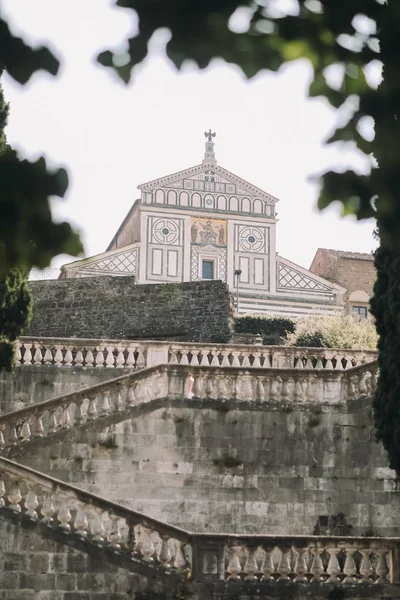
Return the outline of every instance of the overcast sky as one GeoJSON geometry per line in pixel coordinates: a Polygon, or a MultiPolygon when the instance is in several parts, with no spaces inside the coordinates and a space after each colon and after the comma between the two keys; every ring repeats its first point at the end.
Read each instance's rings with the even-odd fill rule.
{"type": "MultiPolygon", "coordinates": [[[[34,44],[48,44],[63,62],[58,78],[37,73],[26,86],[18,85],[5,75],[4,88],[11,110],[7,134],[10,144],[32,159],[44,153],[53,166],[66,165],[71,179],[66,200],[55,200],[54,207],[58,218],[68,218],[81,232],[87,256],[104,251],[123,218],[138,195],[137,186],[142,183],[200,163],[204,153],[204,130],[211,128],[217,133],[215,150],[218,163],[280,199],[278,206],[277,248],[280,254],[308,268],[318,246],[369,253],[376,246],[372,236],[374,221],[357,223],[352,217],[341,218],[339,205],[320,214],[316,208],[317,188],[308,178],[328,167],[348,167],[367,168],[358,153],[339,146],[324,148],[323,142],[335,124],[336,115],[324,101],[306,99],[306,90],[312,73],[306,63],[298,61],[274,74],[263,72],[248,82],[238,69],[217,60],[204,72],[189,64],[179,73],[165,58],[161,49],[164,33],[152,45],[151,57],[135,71],[133,81],[126,87],[110,71],[96,65],[94,58],[103,48],[116,47],[136,29],[133,11],[111,7],[115,3],[106,0],[1,0],[1,11],[9,17],[12,30],[34,44]]],[[[53,267],[72,260],[63,255],[54,259],[53,267]]]]}

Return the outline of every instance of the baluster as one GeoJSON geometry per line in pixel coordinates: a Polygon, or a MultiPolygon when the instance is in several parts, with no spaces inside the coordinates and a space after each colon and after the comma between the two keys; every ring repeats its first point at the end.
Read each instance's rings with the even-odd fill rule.
{"type": "Polygon", "coordinates": [[[328,358],[326,362],[325,369],[328,370],[333,370],[332,358],[328,358]]]}
{"type": "Polygon", "coordinates": [[[5,429],[5,425],[0,425],[0,447],[2,450],[5,446],[5,442],[4,433],[3,433],[5,429]]]}
{"type": "Polygon", "coordinates": [[[41,414],[36,417],[34,417],[34,436],[37,437],[43,437],[44,433],[43,418],[44,414],[41,414]]]}
{"type": "Polygon", "coordinates": [[[114,406],[115,411],[119,412],[120,411],[123,409],[123,404],[121,391],[120,387],[117,391],[115,399],[114,406]]]}
{"type": "Polygon", "coordinates": [[[293,394],[295,402],[296,401],[302,401],[303,399],[303,390],[300,379],[296,379],[294,385],[294,390],[293,394]]]}
{"type": "Polygon", "coordinates": [[[128,388],[127,399],[127,406],[131,406],[135,404],[137,399],[136,394],[137,383],[133,383],[131,386],[130,384],[128,388]]]}
{"type": "Polygon", "coordinates": [[[221,366],[224,367],[229,367],[230,365],[229,357],[227,353],[225,352],[223,355],[221,366]]]}
{"type": "Polygon", "coordinates": [[[303,365],[303,361],[301,357],[297,357],[297,363],[296,361],[295,369],[299,369],[303,370],[304,366],[303,365]]]}
{"type": "Polygon", "coordinates": [[[105,390],[102,395],[101,398],[101,403],[100,414],[103,415],[107,415],[110,411],[110,404],[109,400],[110,394],[110,390],[105,390]]]}
{"type": "Polygon", "coordinates": [[[187,352],[183,351],[180,362],[180,365],[189,365],[189,362],[187,352]]]}
{"type": "Polygon", "coordinates": [[[119,517],[114,514],[110,514],[111,526],[110,532],[108,535],[108,540],[110,544],[110,548],[116,551],[122,549],[120,544],[121,538],[119,526],[119,517]]]}
{"type": "Polygon", "coordinates": [[[315,370],[322,370],[324,368],[322,360],[320,357],[318,357],[315,366],[315,370]]]}
{"type": "Polygon", "coordinates": [[[245,577],[245,581],[253,581],[258,579],[257,575],[259,571],[255,556],[257,548],[248,548],[248,554],[246,562],[243,569],[246,575],[245,577]]]}
{"type": "Polygon", "coordinates": [[[185,558],[182,547],[182,543],[176,542],[176,551],[173,564],[174,568],[178,570],[179,571],[185,571],[187,567],[186,559],[185,558]]]}
{"type": "Polygon", "coordinates": [[[378,578],[374,583],[380,584],[388,582],[388,576],[389,571],[386,560],[386,555],[388,552],[388,550],[384,548],[382,549],[377,549],[376,551],[378,555],[377,565],[375,570],[378,578]]]}
{"type": "Polygon", "coordinates": [[[128,528],[128,532],[127,547],[132,558],[137,558],[138,544],[135,529],[135,523],[133,522],[127,522],[128,528]]]}
{"type": "Polygon", "coordinates": [[[334,358],[336,358],[336,365],[335,369],[338,370],[344,370],[343,363],[342,361],[343,357],[339,355],[338,357],[338,355],[334,358]]]}
{"type": "Polygon", "coordinates": [[[60,418],[59,425],[62,428],[67,429],[69,428],[71,423],[70,422],[69,407],[64,405],[62,408],[62,413],[60,418]]]}
{"type": "Polygon", "coordinates": [[[39,503],[37,497],[37,495],[35,491],[31,489],[29,489],[25,501],[25,506],[27,509],[25,513],[31,520],[37,520],[38,516],[38,514],[35,509],[36,509],[39,503]]]}
{"type": "Polygon", "coordinates": [[[48,425],[48,430],[53,433],[57,431],[58,429],[57,415],[56,412],[57,409],[53,409],[49,412],[48,425]]]}
{"type": "Polygon", "coordinates": [[[327,583],[340,583],[340,580],[338,576],[341,572],[339,562],[337,557],[340,552],[340,548],[328,547],[327,550],[330,556],[327,568],[327,572],[330,576],[327,581],[327,583]]]}
{"type": "Polygon", "coordinates": [[[93,513],[93,519],[91,525],[92,541],[96,544],[101,546],[104,541],[105,531],[102,516],[102,510],[98,508],[94,508],[93,513]]]}
{"type": "Polygon", "coordinates": [[[125,364],[125,358],[123,350],[119,349],[118,352],[116,359],[116,367],[119,368],[123,368],[125,364]]]}
{"type": "Polygon", "coordinates": [[[225,381],[225,377],[224,376],[220,376],[218,377],[217,378],[217,382],[218,398],[222,399],[226,399],[228,398],[228,394],[225,381]]]}
{"type": "Polygon", "coordinates": [[[59,523],[58,527],[64,532],[69,534],[71,527],[69,523],[72,517],[69,509],[68,502],[65,500],[61,502],[61,506],[58,512],[57,521],[58,519],[59,523]]]}
{"type": "Polygon", "coordinates": [[[52,500],[52,495],[48,494],[44,496],[43,502],[40,511],[44,518],[43,518],[42,522],[46,524],[49,524],[53,522],[53,520],[52,515],[53,515],[55,511],[54,506],[52,500]]]}
{"type": "Polygon", "coordinates": [[[88,420],[92,420],[96,418],[97,416],[97,396],[96,395],[88,397],[89,401],[89,403],[87,412],[87,416],[88,420]]]}
{"type": "Polygon", "coordinates": [[[137,353],[136,366],[137,369],[141,369],[145,368],[146,364],[146,360],[144,352],[142,348],[138,347],[139,348],[136,348],[137,353]]]}
{"type": "Polygon", "coordinates": [[[256,390],[256,399],[259,401],[264,401],[266,397],[265,390],[262,377],[257,377],[256,390]]]}
{"type": "Polygon", "coordinates": [[[170,349],[170,355],[169,364],[178,364],[177,351],[176,349],[170,349]]]}
{"type": "Polygon", "coordinates": [[[311,358],[307,356],[305,361],[304,368],[305,369],[313,369],[313,362],[311,358]]]}
{"type": "Polygon", "coordinates": [[[22,346],[23,350],[24,348],[23,361],[23,366],[28,366],[31,364],[32,358],[31,352],[31,348],[30,348],[26,346],[22,346]]]}
{"type": "Polygon", "coordinates": [[[64,360],[64,366],[71,367],[72,365],[73,357],[72,352],[70,349],[66,349],[64,360]]]}
{"type": "Polygon", "coordinates": [[[84,361],[83,354],[81,350],[78,350],[75,357],[75,366],[82,366],[84,361]]]}
{"type": "Polygon", "coordinates": [[[193,351],[192,355],[191,364],[192,366],[196,366],[200,365],[201,360],[200,355],[200,354],[193,351]]]}
{"type": "Polygon", "coordinates": [[[248,353],[243,356],[242,368],[247,369],[249,369],[251,367],[248,353]]]}
{"type": "Polygon", "coordinates": [[[286,401],[289,397],[289,379],[287,379],[286,376],[283,380],[282,385],[281,397],[282,401],[286,401]]]}
{"type": "Polygon", "coordinates": [[[219,367],[220,365],[218,355],[216,351],[213,351],[211,359],[210,366],[219,367]]]}
{"type": "Polygon", "coordinates": [[[94,365],[94,358],[93,353],[90,349],[88,350],[87,350],[85,358],[85,366],[88,367],[93,367],[94,365]]]}
{"type": "Polygon", "coordinates": [[[107,347],[106,350],[106,355],[105,364],[106,368],[114,368],[115,364],[114,354],[113,352],[113,348],[109,347],[107,347]]]}
{"type": "Polygon", "coordinates": [[[239,580],[241,579],[240,575],[241,571],[242,571],[238,554],[240,550],[240,547],[232,547],[230,550],[230,559],[228,564],[227,571],[230,575],[228,576],[228,580],[239,580]]]}
{"type": "Polygon", "coordinates": [[[22,364],[22,360],[21,345],[20,343],[16,342],[16,346],[15,355],[16,365],[18,365],[22,364]]]}
{"type": "Polygon", "coordinates": [[[59,367],[61,366],[63,361],[63,357],[62,352],[60,348],[56,348],[56,351],[54,357],[54,366],[59,367]]]}
{"type": "Polygon", "coordinates": [[[280,376],[276,377],[271,380],[271,385],[270,394],[271,400],[275,401],[278,400],[279,396],[279,387],[281,380],[280,376]]]}
{"type": "Polygon", "coordinates": [[[83,407],[84,399],[85,398],[80,398],[76,400],[75,404],[74,423],[78,425],[84,422],[85,420],[85,415],[83,407]]]}
{"type": "Polygon", "coordinates": [[[8,438],[8,442],[10,445],[14,445],[18,444],[19,440],[19,438],[17,430],[17,425],[11,425],[10,430],[10,432],[8,438]]]}
{"type": "Polygon", "coordinates": [[[0,479],[0,507],[2,507],[5,505],[5,501],[3,497],[5,494],[6,493],[4,481],[2,477],[0,479]]]}
{"type": "Polygon", "coordinates": [[[254,368],[261,368],[261,355],[257,354],[255,354],[252,366],[254,368]]]}
{"type": "Polygon", "coordinates": [[[95,360],[95,367],[103,367],[104,365],[104,355],[102,350],[98,350],[96,353],[95,360]]]}
{"type": "Polygon", "coordinates": [[[267,581],[275,581],[273,576],[275,569],[272,558],[273,553],[274,549],[273,547],[269,547],[263,546],[263,548],[265,555],[262,566],[261,567],[261,571],[263,574],[262,580],[267,581]]]}
{"type": "Polygon", "coordinates": [[[10,493],[8,495],[8,499],[10,503],[8,507],[8,508],[14,512],[20,513],[21,512],[21,508],[20,504],[19,504],[22,498],[20,491],[18,482],[14,482],[12,485],[10,493]]]}
{"type": "Polygon", "coordinates": [[[168,536],[163,536],[161,537],[162,541],[161,547],[158,558],[161,564],[161,567],[167,571],[171,570],[170,569],[170,562],[172,557],[168,543],[168,536]]]}
{"type": "Polygon", "coordinates": [[[134,368],[135,366],[135,360],[134,349],[130,347],[129,346],[126,360],[126,368],[134,368]]]}
{"type": "Polygon", "coordinates": [[[144,538],[140,546],[140,551],[143,557],[143,560],[148,563],[153,563],[154,559],[153,557],[155,550],[150,531],[143,530],[143,534],[144,538]]]}
{"type": "Polygon", "coordinates": [[[232,352],[233,359],[232,362],[232,367],[240,367],[239,356],[239,352],[232,352]]]}
{"type": "Polygon", "coordinates": [[[194,384],[194,396],[198,398],[203,398],[205,393],[204,392],[204,386],[205,382],[203,376],[198,375],[195,379],[194,384]]]}
{"type": "Polygon", "coordinates": [[[371,551],[368,549],[361,549],[358,551],[362,554],[362,558],[359,571],[362,576],[361,583],[371,583],[371,577],[373,573],[373,570],[370,558],[371,551]]]}
{"type": "Polygon", "coordinates": [[[44,356],[44,364],[47,365],[51,365],[53,362],[53,356],[51,350],[48,348],[46,348],[44,356]]]}
{"type": "Polygon", "coordinates": [[[76,517],[74,523],[74,527],[76,531],[76,535],[77,535],[83,538],[87,538],[88,528],[88,521],[86,515],[85,509],[85,505],[79,502],[76,517]]]}
{"type": "Polygon", "coordinates": [[[29,421],[24,421],[21,427],[20,434],[21,442],[25,442],[30,440],[32,436],[31,437],[31,432],[30,425],[29,421]]]}
{"type": "Polygon", "coordinates": [[[33,360],[33,364],[36,366],[41,366],[42,362],[42,356],[41,349],[38,347],[37,346],[34,350],[33,360]]]}
{"type": "Polygon", "coordinates": [[[297,555],[294,569],[295,575],[294,582],[308,582],[306,575],[308,571],[305,555],[309,550],[306,548],[296,548],[297,555]]]}
{"type": "Polygon", "coordinates": [[[355,563],[354,558],[355,549],[347,549],[343,551],[345,551],[346,557],[344,566],[343,571],[346,576],[342,583],[354,583],[358,581],[355,576],[356,572],[356,567],[355,563]]]}
{"type": "Polygon", "coordinates": [[[358,390],[359,394],[364,395],[366,395],[368,390],[367,391],[366,381],[365,383],[366,375],[364,372],[359,379],[358,390]]]}
{"type": "Polygon", "coordinates": [[[322,561],[320,555],[323,550],[321,549],[315,548],[311,550],[313,554],[313,559],[310,571],[313,576],[311,581],[323,581],[322,575],[324,572],[322,561]]]}
{"type": "Polygon", "coordinates": [[[290,548],[281,548],[281,557],[278,566],[277,571],[280,575],[277,581],[289,580],[288,574],[292,571],[291,570],[289,558],[290,548]]]}
{"type": "Polygon", "coordinates": [[[216,397],[216,393],[213,384],[214,384],[213,379],[211,374],[210,373],[208,379],[207,377],[206,386],[206,397],[209,398],[215,399],[216,397]]]}
{"type": "Polygon", "coordinates": [[[241,385],[240,398],[246,400],[252,401],[254,397],[253,392],[251,381],[248,377],[242,378],[241,385]]]}

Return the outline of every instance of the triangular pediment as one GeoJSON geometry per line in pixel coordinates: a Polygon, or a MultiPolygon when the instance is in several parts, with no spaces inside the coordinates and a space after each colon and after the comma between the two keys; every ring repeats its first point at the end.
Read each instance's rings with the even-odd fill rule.
{"type": "Polygon", "coordinates": [[[215,184],[215,192],[220,191],[229,194],[254,198],[258,198],[265,201],[268,204],[275,204],[278,199],[224,168],[213,163],[203,163],[178,172],[144,183],[137,187],[144,192],[152,192],[157,189],[163,188],[176,189],[192,189],[200,191],[212,191],[207,189],[207,185],[215,184]],[[218,190],[218,186],[225,186],[222,188],[218,190]]]}
{"type": "Polygon", "coordinates": [[[346,290],[340,286],[325,279],[290,261],[278,255],[277,260],[277,287],[278,291],[292,290],[308,292],[332,293],[339,294],[343,294],[346,290]]]}
{"type": "Polygon", "coordinates": [[[61,271],[66,278],[75,277],[85,277],[105,275],[124,275],[129,276],[137,274],[138,260],[138,244],[131,245],[109,251],[66,264],[61,267],[61,271]]]}

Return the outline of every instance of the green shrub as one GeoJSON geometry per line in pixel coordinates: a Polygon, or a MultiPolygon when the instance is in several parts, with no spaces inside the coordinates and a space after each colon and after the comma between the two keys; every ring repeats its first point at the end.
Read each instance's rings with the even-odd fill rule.
{"type": "Polygon", "coordinates": [[[268,345],[281,345],[285,339],[288,333],[294,332],[295,326],[295,322],[291,319],[280,317],[266,317],[262,315],[246,315],[235,318],[235,331],[238,333],[245,333],[260,334],[263,338],[263,344],[268,345]]]}
{"type": "Polygon", "coordinates": [[[368,349],[375,350],[377,347],[377,335],[374,323],[371,319],[361,320],[349,315],[343,315],[339,316],[314,316],[298,319],[296,323],[295,331],[287,336],[286,344],[296,346],[319,347],[351,349],[368,349]]]}

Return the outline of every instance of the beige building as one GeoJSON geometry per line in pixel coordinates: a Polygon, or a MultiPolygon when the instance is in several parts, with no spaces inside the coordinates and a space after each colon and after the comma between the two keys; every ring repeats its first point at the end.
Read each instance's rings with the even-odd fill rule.
{"type": "Polygon", "coordinates": [[[341,286],[282,257],[276,251],[276,239],[277,231],[276,206],[278,199],[219,165],[215,157],[212,131],[206,134],[205,153],[202,163],[139,185],[140,195],[121,224],[104,253],[64,265],[61,278],[106,275],[134,275],[138,284],[192,281],[204,279],[218,279],[226,282],[238,302],[239,312],[297,316],[313,314],[337,314],[343,312],[343,296],[346,290],[341,286]]]}
{"type": "Polygon", "coordinates": [[[317,251],[310,267],[310,271],[346,289],[344,296],[344,307],[346,312],[350,314],[354,314],[362,318],[366,318],[368,314],[368,309],[369,301],[372,295],[373,287],[376,277],[376,273],[373,254],[319,248],[317,251]]]}

